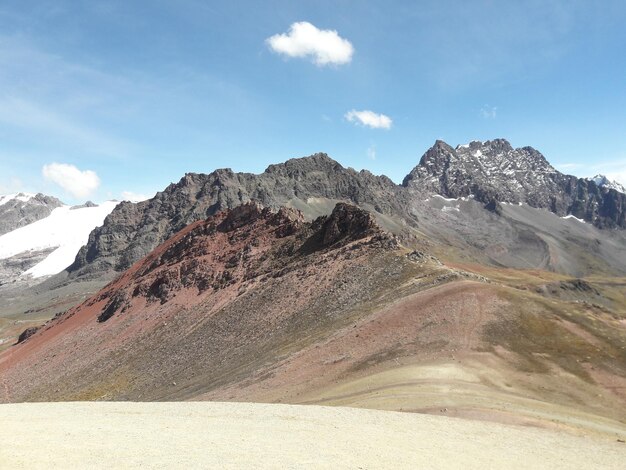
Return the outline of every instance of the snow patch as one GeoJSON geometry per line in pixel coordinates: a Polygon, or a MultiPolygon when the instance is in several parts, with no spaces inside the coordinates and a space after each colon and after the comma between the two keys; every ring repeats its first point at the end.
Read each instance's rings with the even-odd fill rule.
{"type": "Polygon", "coordinates": [[[456,201],[459,199],[453,198],[446,198],[440,195],[436,194],[431,197],[436,197],[441,199],[445,201],[451,202],[452,201],[456,201]]]}
{"type": "Polygon", "coordinates": [[[101,225],[108,214],[114,209],[118,202],[114,201],[108,201],[98,206],[71,210],[70,206],[65,206],[54,209],[48,217],[0,236],[0,259],[5,259],[24,252],[40,250],[57,247],[48,257],[27,271],[22,275],[31,275],[36,278],[56,274],[72,264],[80,248],[87,243],[89,235],[93,229],[101,225]]]}
{"type": "Polygon", "coordinates": [[[582,219],[578,218],[571,214],[568,215],[560,218],[565,219],[573,219],[581,223],[588,223],[582,219]]]}

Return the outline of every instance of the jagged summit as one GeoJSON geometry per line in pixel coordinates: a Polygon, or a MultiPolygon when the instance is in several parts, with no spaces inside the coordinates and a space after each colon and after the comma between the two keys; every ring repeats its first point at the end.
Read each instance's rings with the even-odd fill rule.
{"type": "Polygon", "coordinates": [[[539,173],[552,173],[557,172],[547,161],[543,155],[531,147],[526,147],[514,149],[506,139],[496,139],[486,142],[473,141],[468,144],[459,145],[455,148],[444,142],[439,140],[423,155],[418,165],[403,179],[403,186],[407,187],[415,180],[419,180],[420,184],[428,183],[426,188],[440,195],[442,191],[458,192],[458,195],[449,197],[459,197],[468,195],[467,179],[478,179],[485,180],[492,185],[510,184],[514,187],[519,187],[518,183],[523,186],[524,180],[539,173]]]}
{"type": "Polygon", "coordinates": [[[435,194],[450,198],[455,198],[472,196],[477,200],[491,206],[497,202],[524,203],[536,208],[543,208],[562,216],[571,214],[600,227],[626,227],[626,196],[611,187],[599,185],[597,181],[582,179],[558,172],[541,153],[531,147],[514,148],[504,139],[495,139],[487,142],[473,141],[455,148],[439,140],[424,154],[419,163],[405,178],[402,185],[418,197],[428,197],[435,194]]]}
{"type": "Polygon", "coordinates": [[[586,178],[589,180],[594,182],[597,186],[601,188],[612,189],[622,193],[626,193],[626,188],[622,185],[616,181],[609,180],[605,175],[599,174],[591,178],[586,178]]]}
{"type": "MultiPolygon", "coordinates": [[[[407,204],[402,189],[385,176],[377,176],[365,171],[358,172],[344,167],[322,152],[308,157],[292,159],[280,164],[270,165],[266,171],[257,175],[250,173],[236,173],[229,169],[219,169],[208,174],[188,173],[178,183],[172,184],[149,200],[138,203],[124,202],[113,212],[104,225],[93,232],[87,245],[79,253],[74,264],[69,269],[70,273],[80,271],[86,274],[125,269],[138,259],[146,255],[159,244],[189,224],[215,214],[251,201],[257,201],[264,206],[276,209],[284,205],[306,208],[311,199],[323,199],[327,201],[345,201],[370,207],[383,214],[401,213],[407,204]]],[[[313,211],[307,217],[312,218],[321,213],[313,211]]]]}
{"type": "Polygon", "coordinates": [[[308,171],[313,171],[328,170],[333,171],[346,169],[339,163],[330,157],[325,153],[319,152],[306,157],[293,158],[279,164],[270,164],[264,172],[266,174],[275,174],[292,175],[295,173],[293,172],[302,174],[308,171]]]}

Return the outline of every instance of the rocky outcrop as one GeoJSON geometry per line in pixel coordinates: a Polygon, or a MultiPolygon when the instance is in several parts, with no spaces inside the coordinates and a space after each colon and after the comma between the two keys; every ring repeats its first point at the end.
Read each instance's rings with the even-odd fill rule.
{"type": "Polygon", "coordinates": [[[98,322],[106,322],[116,314],[122,314],[140,302],[166,304],[181,294],[195,297],[217,292],[230,286],[246,283],[265,276],[277,277],[285,274],[294,258],[330,249],[334,250],[360,240],[376,249],[390,250],[399,247],[394,237],[379,228],[371,214],[352,205],[338,203],[330,215],[307,223],[299,211],[287,208],[275,210],[250,202],[190,225],[160,246],[144,259],[133,266],[91,301],[92,305],[105,302],[98,316],[98,322]]]}
{"type": "Polygon", "coordinates": [[[14,195],[0,197],[0,235],[4,234],[49,216],[52,210],[63,205],[61,201],[56,198],[39,193],[35,195],[19,193],[14,195]]]}
{"type": "Polygon", "coordinates": [[[296,201],[305,206],[309,198],[324,198],[330,200],[341,200],[368,207],[385,214],[402,213],[406,204],[403,189],[384,176],[376,176],[366,171],[358,172],[350,168],[345,168],[325,154],[320,153],[309,157],[290,160],[282,164],[269,166],[263,174],[235,173],[229,169],[217,170],[208,175],[191,173],[186,175],[177,183],[170,186],[150,200],[138,203],[122,202],[107,218],[103,226],[96,229],[90,236],[88,243],[78,254],[75,262],[68,270],[76,275],[86,276],[110,270],[122,271],[154,249],[159,244],[189,224],[215,214],[251,201],[256,201],[266,207],[275,209],[296,201]]]}
{"type": "Polygon", "coordinates": [[[39,331],[40,327],[30,327],[26,329],[25,329],[19,336],[17,343],[21,343],[25,341],[35,334],[38,330],[39,331]]]}
{"type": "Polygon", "coordinates": [[[97,207],[99,206],[91,201],[88,201],[83,204],[71,206],[70,210],[75,210],[85,208],[92,208],[97,207]]]}
{"type": "Polygon", "coordinates": [[[454,148],[442,141],[437,141],[434,146],[425,153],[420,162],[404,179],[403,186],[417,194],[428,195],[437,194],[450,198],[473,196],[477,200],[487,205],[490,210],[497,212],[497,202],[524,203],[536,208],[547,209],[561,216],[571,214],[602,228],[626,227],[626,195],[607,185],[591,179],[584,179],[560,173],[549,164],[543,155],[531,147],[514,148],[504,139],[482,142],[476,141],[454,148]]]}

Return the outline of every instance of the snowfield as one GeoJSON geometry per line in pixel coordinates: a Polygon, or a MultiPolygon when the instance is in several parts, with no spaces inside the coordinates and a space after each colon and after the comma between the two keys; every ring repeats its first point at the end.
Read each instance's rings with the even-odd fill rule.
{"type": "Polygon", "coordinates": [[[54,209],[48,217],[0,236],[0,259],[5,259],[24,252],[56,248],[48,257],[27,271],[22,275],[30,275],[35,278],[56,274],[72,264],[80,248],[87,243],[89,235],[93,229],[103,224],[105,218],[115,207],[119,203],[116,201],[107,201],[96,207],[87,207],[73,210],[68,206],[61,207],[54,209]]]}

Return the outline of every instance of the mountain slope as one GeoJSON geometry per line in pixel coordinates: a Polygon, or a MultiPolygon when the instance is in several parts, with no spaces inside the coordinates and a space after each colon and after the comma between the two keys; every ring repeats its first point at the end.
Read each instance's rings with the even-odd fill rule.
{"type": "Polygon", "coordinates": [[[266,355],[272,356],[291,339],[290,331],[324,329],[335,320],[344,321],[355,304],[361,303],[391,283],[401,272],[394,272],[384,284],[373,285],[372,274],[388,268],[388,250],[397,247],[393,237],[380,232],[369,214],[353,207],[338,205],[331,216],[318,219],[313,223],[305,223],[298,212],[288,209],[272,212],[252,203],[190,225],[133,267],[91,299],[54,320],[45,329],[0,359],[3,376],[11,381],[12,397],[24,399],[52,392],[53,396],[91,394],[97,382],[114,380],[128,368],[140,367],[146,373],[134,374],[143,377],[122,393],[162,393],[162,377],[180,374],[181,361],[195,374],[210,374],[214,377],[244,357],[256,357],[259,362],[266,355]],[[14,374],[43,374],[37,381],[17,383],[8,377],[14,374]],[[42,351],[53,361],[41,368],[34,363],[26,367],[22,365],[38,358],[42,351]],[[121,350],[133,346],[121,363],[117,358],[121,350]],[[68,355],[68,343],[84,353],[68,355]],[[56,393],[57,382],[72,386],[56,393]],[[59,376],[57,367],[63,367],[65,377],[59,376]],[[77,375],[70,382],[66,374],[77,375]]]}
{"type": "Polygon", "coordinates": [[[300,212],[285,207],[275,211],[247,204],[189,225],[84,303],[55,318],[28,339],[0,354],[0,372],[6,401],[109,399],[114,400],[172,400],[197,399],[337,404],[397,410],[406,410],[564,428],[620,436],[626,434],[626,347],[624,278],[578,280],[545,271],[519,271],[473,265],[445,266],[429,254],[407,250],[368,213],[350,204],[337,204],[331,214],[308,223],[300,212]]]}

